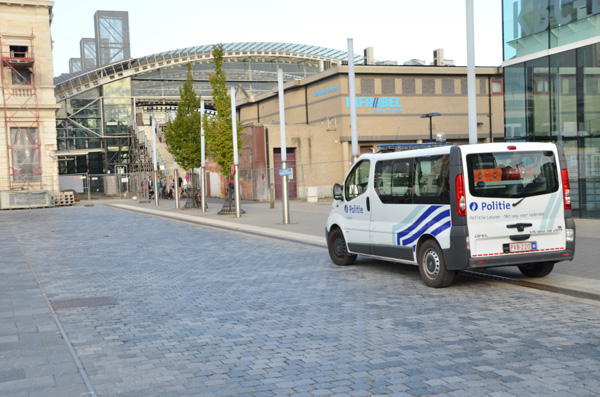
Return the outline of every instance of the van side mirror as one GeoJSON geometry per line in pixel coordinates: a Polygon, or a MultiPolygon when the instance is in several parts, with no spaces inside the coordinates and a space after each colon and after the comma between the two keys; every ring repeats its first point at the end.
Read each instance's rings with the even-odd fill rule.
{"type": "Polygon", "coordinates": [[[343,186],[338,183],[336,183],[333,187],[333,196],[335,200],[343,200],[343,186]]]}

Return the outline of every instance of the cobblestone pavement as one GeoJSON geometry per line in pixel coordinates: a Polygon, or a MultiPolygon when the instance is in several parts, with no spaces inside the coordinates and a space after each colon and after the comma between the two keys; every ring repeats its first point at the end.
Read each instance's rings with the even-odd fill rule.
{"type": "Polygon", "coordinates": [[[594,395],[600,390],[600,305],[596,301],[578,299],[497,283],[461,278],[449,288],[436,290],[422,285],[417,268],[362,259],[350,267],[334,267],[324,249],[192,225],[99,206],[4,212],[0,216],[0,395],[162,395],[342,395],[361,396],[385,394],[418,396],[437,394],[456,396],[491,395],[594,395]],[[44,305],[44,292],[56,311],[56,323],[49,307],[44,305]],[[69,342],[82,367],[80,372],[69,352],[69,342]],[[62,339],[58,328],[62,327],[68,339],[62,339]]]}

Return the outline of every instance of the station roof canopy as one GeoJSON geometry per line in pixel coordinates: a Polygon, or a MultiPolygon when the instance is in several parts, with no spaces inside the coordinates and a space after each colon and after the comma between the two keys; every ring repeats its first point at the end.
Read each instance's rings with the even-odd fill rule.
{"type": "MultiPolygon", "coordinates": [[[[133,58],[117,62],[91,70],[68,74],[64,74],[54,78],[56,100],[62,100],[106,83],[140,73],[144,73],[164,67],[170,67],[193,62],[210,61],[212,57],[213,44],[171,50],[137,58],[133,58]]],[[[319,62],[329,61],[336,65],[348,60],[347,52],[323,47],[302,44],[271,42],[239,42],[235,43],[223,43],[224,58],[235,58],[246,59],[250,58],[280,60],[286,60],[299,63],[308,61],[319,62]]],[[[354,64],[364,64],[364,56],[354,54],[354,64]]]]}

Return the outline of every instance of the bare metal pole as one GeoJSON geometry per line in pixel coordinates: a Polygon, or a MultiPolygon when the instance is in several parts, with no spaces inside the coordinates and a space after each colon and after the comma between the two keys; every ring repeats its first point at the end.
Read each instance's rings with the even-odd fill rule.
{"type": "MultiPolygon", "coordinates": [[[[206,207],[205,202],[206,198],[206,194],[205,165],[205,138],[203,125],[201,121],[201,174],[200,178],[201,186],[201,202],[202,212],[206,212],[206,207]]],[[[204,106],[204,102],[202,99],[201,104],[201,120],[204,118],[205,110],[204,106]]]]}
{"type": "MultiPolygon", "coordinates": [[[[283,71],[280,67],[278,70],[278,86],[279,106],[280,124],[281,146],[281,169],[287,169],[287,151],[286,142],[285,119],[284,91],[283,86],[283,71]]],[[[289,207],[288,174],[284,174],[282,177],[283,223],[288,225],[290,222],[289,207]]]]}
{"type": "Polygon", "coordinates": [[[156,126],[154,117],[152,117],[151,120],[152,129],[153,147],[153,157],[154,179],[155,202],[155,206],[159,206],[158,193],[158,179],[157,170],[156,137],[156,126]]]}
{"type": "Polygon", "coordinates": [[[231,86],[231,109],[232,113],[231,117],[232,121],[233,143],[234,165],[235,174],[234,175],[235,190],[236,208],[236,216],[237,218],[241,217],[241,210],[239,182],[238,152],[238,147],[236,111],[235,94],[235,88],[231,86]]]}
{"type": "Polygon", "coordinates": [[[467,44],[467,75],[468,97],[468,116],[469,138],[469,144],[477,144],[477,119],[476,96],[476,82],[474,42],[474,21],[473,0],[466,0],[467,44]]]}
{"type": "Polygon", "coordinates": [[[358,143],[357,120],[356,99],[355,76],[353,44],[353,38],[348,38],[348,72],[350,112],[351,122],[351,132],[352,154],[353,163],[358,159],[358,143]]]}
{"type": "Polygon", "coordinates": [[[174,176],[175,195],[175,199],[176,209],[180,209],[179,202],[179,189],[178,182],[179,178],[178,177],[178,167],[177,162],[174,162],[174,170],[175,178],[174,176]]]}

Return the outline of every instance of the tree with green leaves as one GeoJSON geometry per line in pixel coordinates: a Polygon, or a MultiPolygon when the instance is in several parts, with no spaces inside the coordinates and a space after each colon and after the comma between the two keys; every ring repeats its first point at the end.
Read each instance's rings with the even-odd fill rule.
{"type": "Polygon", "coordinates": [[[179,90],[180,98],[177,109],[176,116],[173,120],[169,120],[164,131],[165,138],[168,145],[168,150],[173,156],[175,161],[184,169],[197,168],[201,166],[201,118],[200,109],[201,99],[196,93],[193,87],[193,77],[191,64],[187,64],[188,71],[187,78],[183,85],[179,90]]]}
{"type": "MultiPolygon", "coordinates": [[[[212,90],[212,97],[217,114],[213,116],[204,115],[203,119],[203,123],[205,134],[207,152],[217,163],[220,167],[221,174],[228,178],[232,178],[231,167],[234,158],[233,153],[233,134],[231,112],[231,99],[226,84],[226,77],[223,67],[223,44],[218,44],[213,46],[212,54],[214,63],[214,74],[210,74],[209,80],[212,90]]],[[[242,124],[238,122],[237,128],[238,142],[238,150],[242,148],[243,142],[242,134],[243,130],[242,124]]]]}

